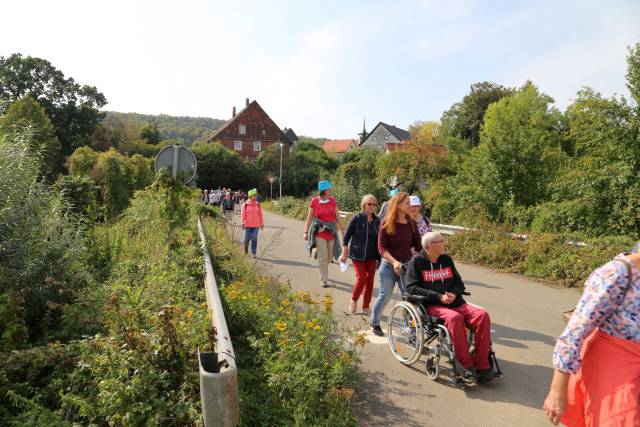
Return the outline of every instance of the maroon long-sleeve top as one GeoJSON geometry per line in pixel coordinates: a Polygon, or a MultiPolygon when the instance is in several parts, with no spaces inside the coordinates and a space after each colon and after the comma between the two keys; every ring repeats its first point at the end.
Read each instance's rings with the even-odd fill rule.
{"type": "Polygon", "coordinates": [[[419,253],[421,249],[421,238],[417,226],[413,220],[409,220],[406,224],[396,223],[396,232],[392,235],[388,234],[384,225],[386,221],[383,221],[379,231],[378,242],[378,249],[381,255],[385,252],[389,252],[393,257],[400,262],[405,263],[411,259],[412,255],[411,248],[413,247],[419,253]]]}

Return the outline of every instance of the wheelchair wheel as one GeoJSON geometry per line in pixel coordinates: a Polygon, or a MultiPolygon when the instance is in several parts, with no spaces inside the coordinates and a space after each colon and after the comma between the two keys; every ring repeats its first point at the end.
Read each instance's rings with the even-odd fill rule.
{"type": "Polygon", "coordinates": [[[430,355],[426,361],[426,374],[430,379],[435,380],[439,377],[439,367],[440,355],[430,355]]]}
{"type": "Polygon", "coordinates": [[[388,318],[388,335],[389,345],[394,356],[403,364],[410,365],[417,361],[421,355],[424,343],[424,334],[422,322],[418,313],[413,304],[402,302],[394,306],[388,318]]]}

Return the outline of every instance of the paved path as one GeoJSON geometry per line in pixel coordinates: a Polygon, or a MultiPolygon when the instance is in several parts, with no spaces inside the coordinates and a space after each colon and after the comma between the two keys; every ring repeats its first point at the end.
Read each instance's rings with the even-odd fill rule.
{"type": "MultiPolygon", "coordinates": [[[[456,263],[467,288],[472,294],[470,301],[487,309],[492,317],[492,340],[505,379],[486,386],[477,386],[460,389],[453,386],[447,369],[443,369],[439,381],[435,382],[427,378],[422,359],[411,367],[404,366],[393,357],[386,340],[368,333],[369,342],[362,353],[363,380],[355,395],[354,412],[360,424],[366,426],[549,426],[541,409],[552,374],[550,362],[555,339],[563,326],[560,311],[576,304],[579,295],[574,291],[549,287],[513,274],[500,273],[479,266],[456,263]]],[[[326,290],[321,288],[315,261],[308,257],[302,240],[303,222],[265,212],[265,229],[259,236],[258,264],[264,272],[291,281],[292,288],[321,293],[328,292],[334,297],[334,316],[345,328],[358,329],[365,327],[367,317],[361,314],[351,315],[347,314],[354,277],[353,267],[342,274],[336,264],[330,264],[330,276],[335,286],[326,290]]],[[[376,277],[372,306],[377,294],[378,285],[376,277]]],[[[236,228],[235,239],[240,239],[241,229],[236,228]]],[[[393,305],[390,301],[385,316],[393,305]]],[[[386,324],[383,320],[383,329],[386,335],[386,324]]],[[[393,301],[398,299],[397,291],[393,301]]]]}

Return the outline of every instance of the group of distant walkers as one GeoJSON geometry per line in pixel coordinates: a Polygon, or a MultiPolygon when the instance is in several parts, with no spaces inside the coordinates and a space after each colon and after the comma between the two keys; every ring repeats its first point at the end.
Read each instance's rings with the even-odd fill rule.
{"type": "MultiPolygon", "coordinates": [[[[356,313],[359,299],[362,295],[362,311],[368,315],[372,333],[379,336],[385,335],[380,326],[381,315],[397,284],[401,293],[423,295],[427,300],[425,307],[429,314],[441,318],[450,332],[457,359],[464,368],[464,376],[472,375],[482,384],[493,380],[487,357],[491,340],[489,315],[484,309],[464,301],[465,286],[452,258],[447,255],[443,236],[433,231],[429,218],[421,212],[422,204],[419,197],[394,189],[389,190],[389,199],[378,210],[378,199],[370,193],[362,197],[360,208],[343,230],[337,201],[331,196],[332,184],[324,179],[318,183],[318,193],[310,202],[303,234],[309,253],[317,257],[321,288],[329,287],[329,264],[337,259],[345,269],[349,257],[355,271],[355,281],[349,306],[349,313],[356,313]],[[376,271],[379,278],[379,294],[371,310],[371,302],[376,271]],[[474,334],[475,350],[470,353],[466,336],[468,329],[474,334]]],[[[628,253],[622,253],[592,273],[586,282],[583,293],[556,344],[553,356],[554,373],[549,393],[544,403],[545,414],[553,424],[563,423],[569,426],[640,426],[640,243],[628,253]]],[[[202,192],[202,202],[225,206],[242,205],[242,225],[245,230],[244,249],[247,255],[250,242],[252,255],[256,256],[258,230],[264,227],[262,211],[254,188],[246,194],[223,189],[202,192]]]]}
{"type": "Polygon", "coordinates": [[[244,240],[244,252],[247,256],[249,252],[249,243],[251,246],[251,253],[254,259],[257,257],[257,249],[258,233],[264,226],[262,210],[258,198],[257,188],[252,189],[245,193],[239,190],[235,191],[225,188],[214,190],[202,190],[201,196],[201,200],[205,205],[220,206],[223,214],[226,215],[233,214],[236,206],[241,206],[241,215],[242,227],[245,231],[244,240]]]}

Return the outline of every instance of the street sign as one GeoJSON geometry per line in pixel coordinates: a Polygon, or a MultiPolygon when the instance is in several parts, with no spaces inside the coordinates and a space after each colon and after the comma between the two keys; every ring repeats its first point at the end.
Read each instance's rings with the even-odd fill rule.
{"type": "Polygon", "coordinates": [[[165,168],[172,170],[173,179],[176,179],[178,173],[185,173],[185,183],[189,183],[195,178],[197,170],[197,160],[191,150],[181,145],[170,145],[160,150],[155,158],[154,167],[155,172],[158,172],[160,169],[165,168]]]}

